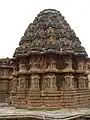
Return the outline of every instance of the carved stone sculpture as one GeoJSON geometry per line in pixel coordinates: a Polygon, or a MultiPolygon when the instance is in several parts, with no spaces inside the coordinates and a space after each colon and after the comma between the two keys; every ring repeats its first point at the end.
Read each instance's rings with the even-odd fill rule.
{"type": "Polygon", "coordinates": [[[78,70],[83,70],[84,65],[83,67],[84,64],[83,61],[80,61],[78,64],[78,70]]]}
{"type": "Polygon", "coordinates": [[[19,67],[20,72],[21,71],[25,71],[26,69],[25,64],[20,64],[19,67]]]}
{"type": "Polygon", "coordinates": [[[21,59],[19,62],[19,71],[21,72],[26,71],[26,63],[25,59],[21,59]]]}
{"type": "Polygon", "coordinates": [[[84,76],[80,76],[78,79],[79,89],[86,89],[86,78],[84,76]]]}
{"type": "Polygon", "coordinates": [[[52,61],[50,62],[48,68],[51,69],[56,69],[56,62],[54,60],[50,60],[52,61]]]}
{"type": "Polygon", "coordinates": [[[54,90],[52,89],[56,90],[56,76],[55,75],[51,73],[52,74],[45,75],[43,79],[43,89],[46,90],[51,90],[49,89],[54,90]]]}
{"type": "Polygon", "coordinates": [[[18,78],[19,80],[18,92],[20,89],[20,91],[25,90],[26,86],[26,79],[24,75],[23,75],[18,78]]]}
{"type": "Polygon", "coordinates": [[[64,89],[71,90],[75,89],[74,76],[69,75],[71,76],[68,75],[64,77],[65,82],[64,85],[64,89]]]}
{"type": "Polygon", "coordinates": [[[31,74],[31,85],[30,90],[39,90],[40,89],[39,86],[39,82],[40,78],[39,75],[35,74],[31,74]]]}
{"type": "Polygon", "coordinates": [[[17,79],[14,75],[12,82],[12,91],[15,92],[17,91],[17,86],[18,88],[17,84],[18,86],[17,81],[17,79]]]}
{"type": "Polygon", "coordinates": [[[72,60],[65,60],[65,69],[70,70],[72,70],[72,60]]]}

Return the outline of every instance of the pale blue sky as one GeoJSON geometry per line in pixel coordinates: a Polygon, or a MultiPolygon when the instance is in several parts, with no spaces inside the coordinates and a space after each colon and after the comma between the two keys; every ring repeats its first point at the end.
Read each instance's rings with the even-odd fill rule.
{"type": "Polygon", "coordinates": [[[31,22],[32,22],[39,12],[43,10],[44,9],[50,8],[59,10],[71,26],[72,30],[73,28],[76,34],[80,39],[82,43],[83,46],[85,47],[88,54],[90,57],[90,0],[0,0],[0,58],[11,57],[12,57],[16,47],[18,47],[19,42],[21,37],[23,36],[24,32],[29,24],[31,22]]]}

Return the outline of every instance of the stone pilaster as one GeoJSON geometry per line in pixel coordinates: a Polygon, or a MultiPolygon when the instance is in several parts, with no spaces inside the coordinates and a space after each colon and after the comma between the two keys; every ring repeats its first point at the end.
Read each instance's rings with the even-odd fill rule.
{"type": "Polygon", "coordinates": [[[27,84],[26,75],[22,74],[19,74],[18,80],[18,84],[17,95],[17,108],[21,107],[19,108],[25,108],[26,107],[26,103],[27,89],[27,84]]]}
{"type": "Polygon", "coordinates": [[[27,102],[27,108],[36,107],[40,107],[41,106],[40,95],[40,87],[39,86],[40,82],[40,78],[39,74],[35,73],[31,73],[31,84],[30,89],[28,93],[27,102]]]}
{"type": "Polygon", "coordinates": [[[16,79],[19,79],[15,76],[13,76],[12,83],[12,88],[10,97],[10,101],[12,101],[12,105],[15,105],[16,103],[16,102],[17,96],[16,98],[17,94],[17,92],[18,82],[17,84],[18,80],[16,79]]]}

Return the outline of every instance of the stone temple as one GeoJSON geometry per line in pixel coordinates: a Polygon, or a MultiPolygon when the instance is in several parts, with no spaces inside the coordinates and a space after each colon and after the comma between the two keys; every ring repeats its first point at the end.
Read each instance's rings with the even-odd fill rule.
{"type": "Polygon", "coordinates": [[[85,107],[89,107],[90,103],[90,59],[87,54],[79,39],[69,25],[60,12],[54,9],[46,9],[42,11],[34,19],[33,23],[30,23],[19,43],[19,46],[15,51],[12,59],[1,59],[0,66],[0,102],[5,101],[9,102],[11,106],[13,106],[17,108],[68,108],[85,107]]]}

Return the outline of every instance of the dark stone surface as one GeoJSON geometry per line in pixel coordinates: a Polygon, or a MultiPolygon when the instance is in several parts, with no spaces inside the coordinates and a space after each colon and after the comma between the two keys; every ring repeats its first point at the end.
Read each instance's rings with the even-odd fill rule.
{"type": "Polygon", "coordinates": [[[42,11],[41,11],[34,20],[33,23],[30,23],[24,34],[24,35],[21,39],[19,44],[20,46],[15,50],[14,57],[16,56],[20,56],[27,55],[32,51],[38,51],[43,53],[43,52],[48,50],[51,49],[55,51],[59,51],[61,53],[66,53],[68,52],[72,54],[73,53],[77,55],[87,55],[86,51],[85,51],[84,47],[81,46],[81,41],[80,43],[78,36],[77,38],[75,33],[71,28],[67,22],[61,14],[60,12],[54,9],[47,9],[42,11]]]}

